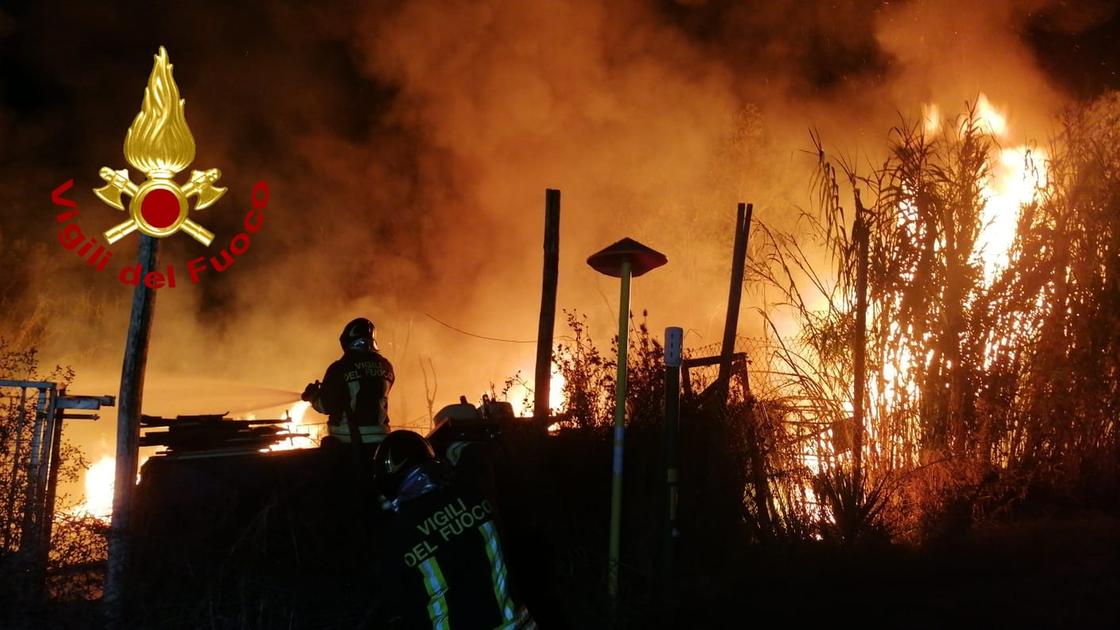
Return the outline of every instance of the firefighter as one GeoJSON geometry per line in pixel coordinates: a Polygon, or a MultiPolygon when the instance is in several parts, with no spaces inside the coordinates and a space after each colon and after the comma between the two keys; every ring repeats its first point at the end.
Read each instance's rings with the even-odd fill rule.
{"type": "Polygon", "coordinates": [[[388,396],[395,379],[393,366],[378,350],[373,322],[365,318],[356,318],[345,326],[339,338],[344,355],[329,366],[322,380],[309,384],[302,395],[303,400],[311,402],[314,409],[329,416],[328,424],[331,441],[359,445],[355,453],[365,448],[371,451],[389,433],[388,396]]]}
{"type": "Polygon", "coordinates": [[[513,599],[492,505],[477,489],[453,479],[450,469],[437,459],[430,444],[416,432],[394,431],[377,447],[373,462],[374,484],[389,519],[379,552],[374,613],[376,627],[413,628],[523,629],[537,627],[526,609],[513,599]]]}

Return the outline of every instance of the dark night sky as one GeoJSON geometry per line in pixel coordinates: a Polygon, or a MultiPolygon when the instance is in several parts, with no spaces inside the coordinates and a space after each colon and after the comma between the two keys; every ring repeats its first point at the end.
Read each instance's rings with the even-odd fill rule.
{"type": "MultiPolygon", "coordinates": [[[[365,141],[393,99],[393,85],[370,78],[355,62],[352,20],[358,3],[327,2],[322,9],[299,8],[302,3],[278,3],[128,2],[82,7],[80,3],[9,2],[0,9],[0,88],[6,133],[2,160],[49,164],[72,169],[88,165],[83,151],[58,149],[79,147],[95,123],[114,130],[126,126],[134,114],[136,77],[145,75],[153,48],[164,43],[176,59],[192,60],[175,73],[185,94],[228,90],[239,103],[251,98],[297,124],[313,118],[354,141],[365,141]],[[291,97],[290,91],[327,82],[335,91],[312,100],[319,111],[290,111],[307,100],[291,97]],[[55,133],[29,138],[18,133],[18,128],[49,126],[55,133]],[[242,73],[231,79],[234,68],[242,73]]],[[[1020,34],[1052,81],[1080,99],[1120,87],[1120,13],[1115,2],[1055,2],[1033,13],[1020,34]]],[[[888,72],[893,61],[878,48],[869,30],[842,39],[810,22],[793,37],[798,50],[790,54],[806,88],[822,90],[856,76],[888,72]]],[[[689,37],[707,43],[725,56],[756,54],[748,38],[727,33],[738,2],[660,2],[656,10],[689,37]]],[[[228,139],[230,147],[248,144],[260,149],[238,157],[247,159],[281,149],[281,141],[270,132],[278,127],[262,123],[259,112],[235,107],[222,113],[235,116],[240,136],[228,139]]],[[[884,2],[856,2],[867,23],[884,2]]],[[[788,7],[778,19],[795,21],[806,18],[788,7]]],[[[836,3],[803,3],[824,6],[836,3]]]]}

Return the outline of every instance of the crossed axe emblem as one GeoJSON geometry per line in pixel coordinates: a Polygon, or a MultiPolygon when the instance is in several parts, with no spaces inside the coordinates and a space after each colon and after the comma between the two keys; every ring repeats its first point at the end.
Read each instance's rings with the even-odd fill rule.
{"type": "Polygon", "coordinates": [[[148,173],[148,179],[138,185],[132,182],[127,169],[114,170],[103,166],[98,173],[107,184],[94,190],[95,194],[107,204],[120,210],[126,210],[121,199],[122,194],[131,197],[128,207],[129,219],[106,231],[104,235],[110,245],[136,230],[154,237],[165,237],[181,229],[206,247],[213,241],[214,234],[187,216],[189,209],[188,198],[198,196],[193,210],[204,209],[216,202],[228,189],[214,185],[221,176],[220,169],[214,168],[203,171],[193,170],[187,183],[180,187],[173,179],[170,171],[155,171],[148,173]]]}

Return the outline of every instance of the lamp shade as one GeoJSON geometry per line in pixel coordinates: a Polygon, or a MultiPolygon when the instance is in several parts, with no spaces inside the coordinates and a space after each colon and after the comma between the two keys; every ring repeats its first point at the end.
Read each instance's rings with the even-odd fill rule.
{"type": "Polygon", "coordinates": [[[669,261],[665,255],[630,238],[624,238],[617,242],[592,255],[587,259],[587,263],[598,272],[613,277],[621,277],[623,263],[628,260],[631,264],[631,273],[633,277],[637,277],[665,264],[669,261]]]}

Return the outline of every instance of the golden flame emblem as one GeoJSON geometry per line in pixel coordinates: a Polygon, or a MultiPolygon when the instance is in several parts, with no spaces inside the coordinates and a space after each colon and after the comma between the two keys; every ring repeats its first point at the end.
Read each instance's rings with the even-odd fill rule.
{"type": "Polygon", "coordinates": [[[198,195],[194,210],[200,210],[213,205],[227,190],[214,185],[222,174],[216,167],[205,171],[192,170],[188,183],[180,187],[172,178],[188,166],[195,158],[195,142],[185,119],[185,100],[180,97],[166,50],[160,46],[143,98],[141,110],[128,130],[124,144],[124,155],[129,164],[143,172],[148,178],[139,185],[132,183],[127,169],[100,168],[100,174],[106,185],[93,191],[99,198],[112,207],[125,211],[121,194],[131,197],[128,208],[130,218],[103,233],[110,245],[136,230],[154,237],[165,237],[181,230],[208,247],[215,235],[187,216],[189,208],[188,198],[198,195]]]}

